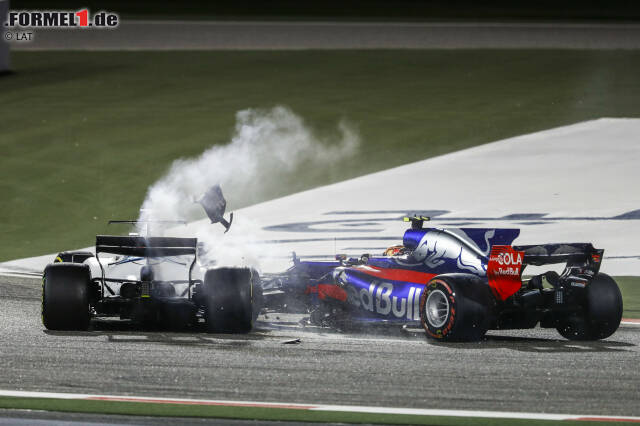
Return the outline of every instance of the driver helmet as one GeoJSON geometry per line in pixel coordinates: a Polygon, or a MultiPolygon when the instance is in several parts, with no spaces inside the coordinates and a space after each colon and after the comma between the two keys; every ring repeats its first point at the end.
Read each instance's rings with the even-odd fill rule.
{"type": "Polygon", "coordinates": [[[384,256],[396,256],[404,254],[406,249],[403,245],[395,245],[397,246],[392,246],[388,248],[384,251],[384,256]]]}

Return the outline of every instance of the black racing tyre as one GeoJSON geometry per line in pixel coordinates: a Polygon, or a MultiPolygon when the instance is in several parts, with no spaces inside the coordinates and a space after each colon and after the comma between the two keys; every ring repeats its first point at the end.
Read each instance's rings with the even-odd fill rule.
{"type": "Polygon", "coordinates": [[[257,271],[247,268],[220,268],[206,271],[204,282],[205,302],[205,315],[207,331],[213,333],[246,333],[250,332],[257,314],[254,304],[254,282],[257,278],[257,271]]]}
{"type": "Polygon", "coordinates": [[[42,293],[42,320],[45,327],[50,330],[88,330],[90,322],[90,305],[89,301],[90,285],[90,270],[88,265],[69,263],[54,263],[47,266],[44,271],[42,293]]]}
{"type": "Polygon", "coordinates": [[[95,256],[92,252],[84,251],[67,251],[63,252],[59,252],[55,259],[54,263],[68,262],[71,263],[84,263],[85,259],[91,258],[95,256]]]}
{"type": "Polygon", "coordinates": [[[182,299],[166,299],[160,308],[159,325],[164,329],[172,331],[183,331],[188,329],[196,320],[196,310],[194,305],[182,303],[182,299]]]}
{"type": "Polygon", "coordinates": [[[264,307],[264,296],[259,274],[256,270],[252,270],[252,288],[251,286],[252,294],[252,320],[254,325],[260,313],[264,307]]]}
{"type": "Polygon", "coordinates": [[[617,284],[611,277],[603,273],[599,273],[586,287],[586,293],[585,308],[582,314],[573,315],[561,322],[557,329],[562,336],[570,340],[595,340],[604,339],[612,335],[618,328],[622,318],[623,304],[621,293],[617,284]]]}
{"type": "Polygon", "coordinates": [[[420,319],[428,337],[442,341],[476,341],[481,339],[489,328],[491,295],[487,285],[479,280],[470,278],[441,275],[434,278],[427,284],[421,296],[420,303],[420,319]]]}

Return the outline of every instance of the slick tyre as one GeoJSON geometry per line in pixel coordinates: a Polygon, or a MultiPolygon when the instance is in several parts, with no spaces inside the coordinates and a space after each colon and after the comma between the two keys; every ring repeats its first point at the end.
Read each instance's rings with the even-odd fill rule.
{"type": "Polygon", "coordinates": [[[197,321],[195,307],[189,304],[180,303],[182,299],[175,299],[174,303],[172,299],[166,299],[160,309],[159,322],[160,327],[165,330],[176,331],[185,331],[197,321]]]}
{"type": "Polygon", "coordinates": [[[489,328],[489,309],[491,294],[486,284],[477,280],[465,277],[437,276],[428,283],[420,299],[420,312],[421,322],[429,338],[441,341],[476,341],[481,339],[489,328]]]}
{"type": "Polygon", "coordinates": [[[89,298],[90,286],[90,271],[88,265],[68,263],[55,263],[47,266],[44,272],[42,292],[42,320],[45,327],[50,330],[88,330],[91,319],[89,298]]]}
{"type": "Polygon", "coordinates": [[[254,285],[257,281],[257,272],[247,268],[221,268],[206,271],[204,283],[205,291],[205,317],[207,331],[211,333],[246,333],[250,332],[257,314],[254,305],[254,285]]]}
{"type": "Polygon", "coordinates": [[[570,340],[595,340],[604,339],[612,335],[618,328],[622,318],[623,304],[621,293],[617,284],[611,277],[600,272],[586,287],[585,309],[582,314],[572,316],[561,322],[557,329],[562,336],[570,340]]]}

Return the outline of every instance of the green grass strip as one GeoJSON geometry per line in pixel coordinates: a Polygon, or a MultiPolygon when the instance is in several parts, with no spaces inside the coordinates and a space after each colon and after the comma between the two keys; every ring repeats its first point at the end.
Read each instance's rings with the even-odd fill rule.
{"type": "MultiPolygon", "coordinates": [[[[348,159],[320,167],[305,163],[290,173],[262,175],[265,190],[256,196],[226,190],[229,210],[300,191],[500,139],[602,117],[640,117],[640,51],[502,50],[378,50],[374,51],[165,52],[12,52],[13,74],[0,77],[0,105],[4,105],[0,138],[0,239],[11,243],[0,246],[0,261],[32,256],[92,245],[96,234],[121,231],[105,225],[108,219],[136,218],[148,187],[166,172],[173,159],[197,155],[210,146],[228,142],[235,125],[235,112],[248,108],[269,108],[278,104],[290,107],[323,139],[335,139],[337,123],[344,118],[359,130],[362,140],[360,160],[348,159]]],[[[417,205],[436,209],[424,198],[417,205]]]]}
{"type": "Polygon", "coordinates": [[[623,318],[634,319],[640,319],[640,277],[634,276],[620,276],[614,278],[618,285],[621,291],[623,299],[623,318]]]}
{"type": "MultiPolygon", "coordinates": [[[[298,409],[218,406],[109,401],[77,400],[46,398],[0,397],[0,408],[9,409],[22,409],[67,412],[150,416],[241,419],[271,421],[285,421],[335,423],[403,424],[438,425],[448,426],[478,424],[502,426],[513,425],[558,424],[567,425],[579,423],[574,421],[535,420],[517,419],[500,419],[473,417],[434,416],[416,415],[364,413],[302,410],[298,409]]],[[[589,422],[590,425],[615,424],[612,422],[589,422]]]]}

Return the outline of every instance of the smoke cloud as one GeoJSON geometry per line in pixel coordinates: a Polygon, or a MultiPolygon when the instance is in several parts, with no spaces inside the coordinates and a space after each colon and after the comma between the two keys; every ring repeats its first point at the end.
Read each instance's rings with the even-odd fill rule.
{"type": "MultiPolygon", "coordinates": [[[[220,184],[229,203],[238,204],[257,199],[268,190],[276,187],[283,178],[295,172],[301,164],[311,164],[315,167],[322,167],[354,154],[359,146],[359,134],[343,122],[338,124],[338,137],[333,140],[322,139],[312,132],[300,117],[285,107],[279,106],[268,110],[248,109],[237,112],[234,132],[229,144],[212,146],[196,158],[179,159],[174,162],[167,174],[150,187],[142,206],[140,220],[183,220],[188,222],[205,217],[202,207],[193,201],[200,198],[212,185],[220,184]]],[[[212,257],[217,257],[217,264],[248,263],[255,265],[257,261],[254,250],[246,247],[252,245],[251,234],[256,225],[236,214],[231,231],[221,239],[219,230],[208,224],[198,225],[195,237],[206,244],[212,257]]],[[[172,234],[180,231],[177,227],[172,234]]]]}

